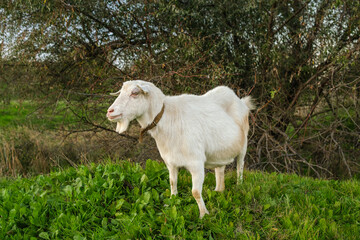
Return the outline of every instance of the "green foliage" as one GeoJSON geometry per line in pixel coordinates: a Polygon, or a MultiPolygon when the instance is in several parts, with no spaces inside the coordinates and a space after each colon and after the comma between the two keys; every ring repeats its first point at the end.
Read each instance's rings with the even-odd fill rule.
{"type": "Polygon", "coordinates": [[[290,175],[267,174],[259,172],[245,172],[245,179],[243,185],[235,185],[235,172],[229,172],[226,178],[227,189],[223,193],[213,192],[214,174],[207,174],[205,181],[203,195],[210,213],[201,220],[198,217],[198,207],[191,194],[191,176],[186,172],[181,170],[179,178],[179,196],[170,196],[167,170],[164,164],[148,160],[144,169],[137,165],[123,161],[114,164],[81,166],[77,169],[71,168],[65,171],[52,173],[31,178],[0,179],[0,239],[141,239],[166,238],[195,239],[356,239],[360,233],[360,192],[358,181],[333,181],[317,180],[290,175]]]}

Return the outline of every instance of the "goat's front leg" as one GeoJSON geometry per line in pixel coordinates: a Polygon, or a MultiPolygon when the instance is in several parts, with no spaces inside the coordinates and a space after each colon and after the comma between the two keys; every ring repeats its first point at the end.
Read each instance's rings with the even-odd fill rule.
{"type": "Polygon", "coordinates": [[[178,171],[178,168],[174,166],[168,166],[169,174],[170,185],[171,191],[171,195],[177,195],[178,191],[177,190],[178,171]]]}
{"type": "Polygon", "coordinates": [[[192,194],[196,201],[198,205],[200,214],[200,218],[204,218],[202,217],[206,214],[209,214],[208,210],[207,210],[204,202],[202,196],[202,188],[204,180],[205,174],[204,170],[204,166],[200,167],[197,167],[193,169],[190,170],[192,177],[192,194]]]}
{"type": "Polygon", "coordinates": [[[216,185],[215,191],[221,192],[225,190],[224,174],[225,170],[225,166],[221,166],[223,167],[219,167],[215,168],[216,185]]]}

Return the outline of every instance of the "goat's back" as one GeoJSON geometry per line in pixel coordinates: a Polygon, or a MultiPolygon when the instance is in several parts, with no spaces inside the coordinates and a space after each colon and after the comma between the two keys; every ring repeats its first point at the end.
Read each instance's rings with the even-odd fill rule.
{"type": "Polygon", "coordinates": [[[213,101],[216,104],[220,105],[225,111],[230,116],[237,122],[243,122],[244,116],[248,116],[249,110],[255,109],[254,108],[251,97],[249,96],[240,99],[234,92],[233,90],[225,86],[220,86],[211,90],[205,94],[203,96],[209,99],[209,101],[213,101]]]}

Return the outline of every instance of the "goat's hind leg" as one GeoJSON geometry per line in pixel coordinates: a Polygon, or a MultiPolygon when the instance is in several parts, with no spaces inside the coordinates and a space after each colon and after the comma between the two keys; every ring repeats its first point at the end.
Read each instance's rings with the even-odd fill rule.
{"type": "Polygon", "coordinates": [[[243,178],[244,164],[244,159],[246,154],[247,148],[247,133],[245,136],[245,140],[239,155],[238,154],[236,161],[237,159],[237,184],[239,184],[243,182],[243,178]]]}
{"type": "Polygon", "coordinates": [[[215,191],[221,192],[225,190],[224,174],[225,170],[225,166],[221,166],[223,167],[219,167],[215,168],[216,185],[215,191]]]}
{"type": "Polygon", "coordinates": [[[236,161],[237,159],[237,184],[239,184],[243,182],[243,175],[244,167],[244,163],[245,153],[247,152],[243,152],[238,155],[236,161]]]}

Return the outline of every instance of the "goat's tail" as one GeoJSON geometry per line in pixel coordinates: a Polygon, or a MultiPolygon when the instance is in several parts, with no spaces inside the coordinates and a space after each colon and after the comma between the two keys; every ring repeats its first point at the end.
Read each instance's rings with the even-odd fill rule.
{"type": "Polygon", "coordinates": [[[253,98],[251,96],[247,96],[241,99],[249,109],[249,110],[253,110],[257,108],[256,107],[254,103],[253,98]]]}

